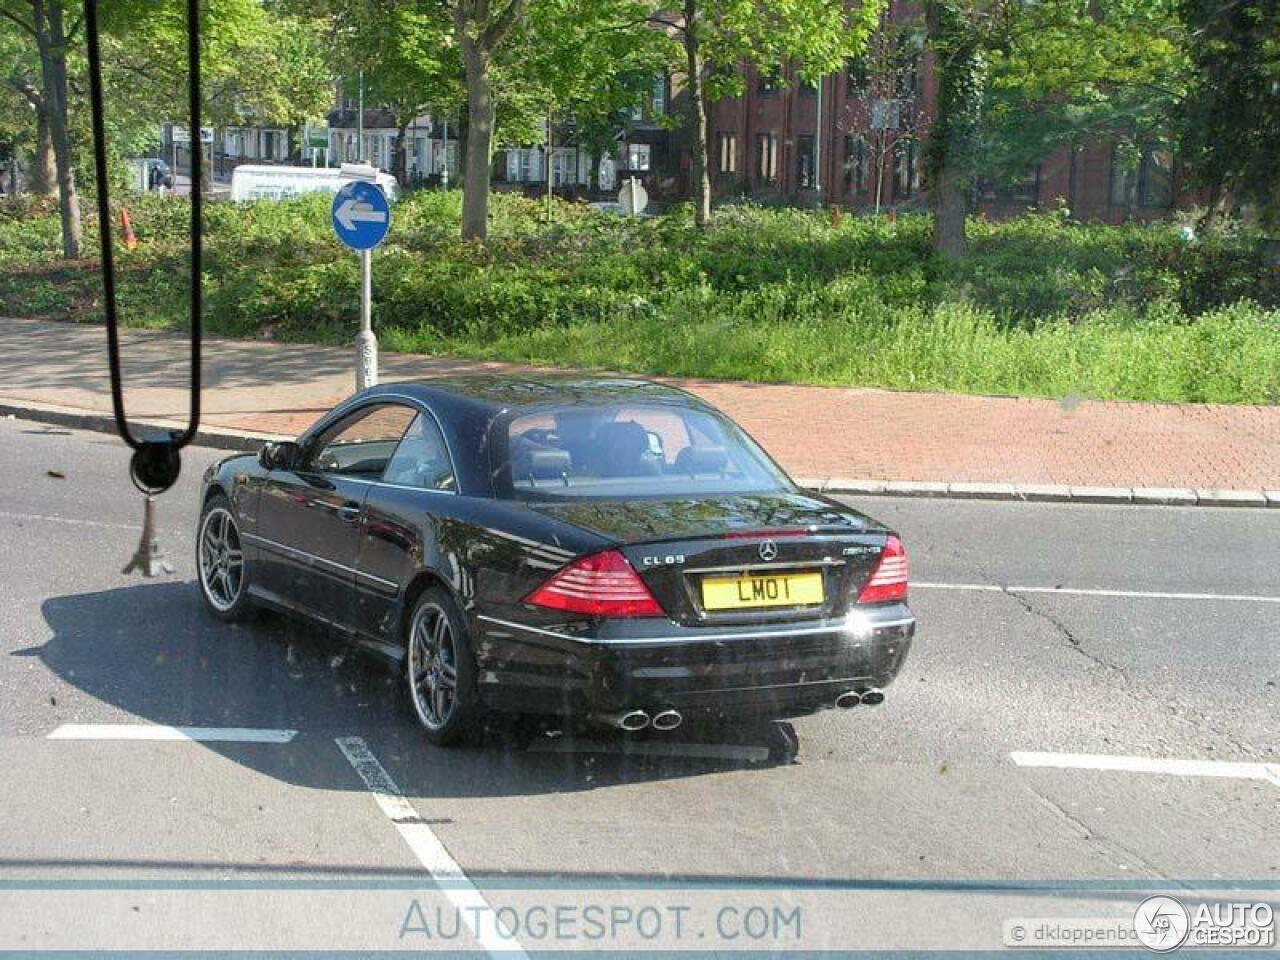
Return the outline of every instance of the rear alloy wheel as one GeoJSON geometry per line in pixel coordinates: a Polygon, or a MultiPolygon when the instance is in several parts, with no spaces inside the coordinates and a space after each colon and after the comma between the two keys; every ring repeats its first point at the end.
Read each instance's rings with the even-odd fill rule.
{"type": "Polygon", "coordinates": [[[202,514],[197,537],[197,570],[200,589],[206,605],[215,616],[228,622],[243,619],[250,610],[250,602],[247,596],[247,582],[242,540],[228,500],[220,494],[210,498],[202,514]]]}
{"type": "Polygon", "coordinates": [[[456,745],[475,729],[482,709],[475,685],[474,663],[463,620],[451,598],[441,588],[433,587],[423,593],[414,608],[407,637],[406,675],[409,697],[418,720],[431,742],[440,746],[456,745]]]}

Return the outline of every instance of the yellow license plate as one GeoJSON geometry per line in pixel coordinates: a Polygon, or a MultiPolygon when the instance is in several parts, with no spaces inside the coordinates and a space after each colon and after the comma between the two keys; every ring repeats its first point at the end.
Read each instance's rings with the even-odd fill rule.
{"type": "Polygon", "coordinates": [[[708,577],[701,581],[703,607],[709,611],[820,604],[824,599],[823,574],[816,572],[801,573],[748,575],[734,577],[708,577]]]}

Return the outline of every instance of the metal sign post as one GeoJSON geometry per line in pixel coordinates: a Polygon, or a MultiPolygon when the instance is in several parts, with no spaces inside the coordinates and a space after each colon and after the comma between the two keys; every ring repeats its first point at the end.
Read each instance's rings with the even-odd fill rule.
{"type": "Polygon", "coordinates": [[[360,253],[362,274],[361,283],[360,330],[356,339],[356,386],[357,392],[377,384],[378,377],[377,342],[371,326],[372,281],[371,276],[371,250],[383,241],[390,227],[390,212],[386,197],[376,183],[358,180],[347,184],[335,195],[331,211],[333,228],[338,239],[348,247],[360,253]]]}
{"type": "Polygon", "coordinates": [[[378,368],[377,341],[371,326],[371,251],[366,249],[360,252],[362,272],[360,317],[361,327],[356,339],[357,366],[356,373],[356,386],[357,392],[378,383],[378,368]]]}

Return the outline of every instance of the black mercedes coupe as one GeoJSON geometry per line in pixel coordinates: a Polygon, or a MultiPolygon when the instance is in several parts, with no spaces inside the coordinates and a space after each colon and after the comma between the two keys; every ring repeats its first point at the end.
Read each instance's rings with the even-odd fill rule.
{"type": "Polygon", "coordinates": [[[256,455],[235,455],[210,468],[204,477],[197,543],[198,583],[207,608],[224,621],[242,618],[257,604],[306,616],[399,663],[412,710],[432,742],[451,745],[474,730],[486,710],[587,717],[622,730],[674,730],[693,712],[791,717],[824,708],[879,704],[907,654],[916,624],[907,606],[907,556],[896,534],[851,508],[798,488],[742,430],[717,410],[682,390],[641,380],[596,377],[481,375],[376,386],[338,405],[294,442],[269,443],[256,455]]]}

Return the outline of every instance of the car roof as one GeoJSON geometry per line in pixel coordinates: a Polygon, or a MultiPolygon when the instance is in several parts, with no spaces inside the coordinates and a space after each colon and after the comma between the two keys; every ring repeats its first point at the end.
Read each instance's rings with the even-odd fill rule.
{"type": "Polygon", "coordinates": [[[367,394],[398,393],[432,404],[449,403],[486,408],[491,416],[503,411],[561,405],[610,405],[627,402],[667,404],[689,407],[708,408],[703,401],[682,389],[644,379],[574,373],[478,373],[438,377],[384,384],[370,390],[367,394]]]}

